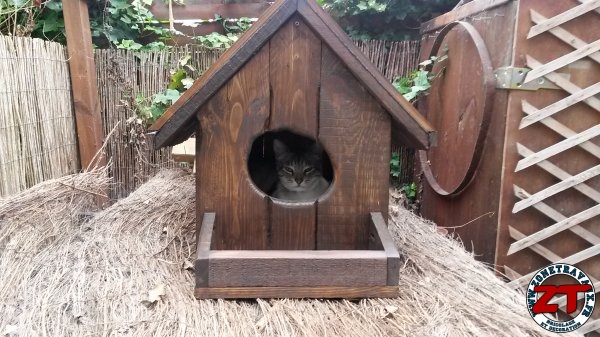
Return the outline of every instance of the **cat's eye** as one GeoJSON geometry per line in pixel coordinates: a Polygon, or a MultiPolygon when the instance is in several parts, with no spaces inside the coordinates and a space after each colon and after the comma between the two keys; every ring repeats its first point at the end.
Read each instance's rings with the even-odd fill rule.
{"type": "Polygon", "coordinates": [[[292,171],[294,170],[288,167],[284,167],[283,170],[284,172],[288,174],[293,174],[294,172],[292,171]]]}
{"type": "Polygon", "coordinates": [[[305,175],[308,174],[310,174],[314,172],[314,169],[312,168],[305,168],[307,169],[303,169],[305,170],[303,171],[305,175]]]}

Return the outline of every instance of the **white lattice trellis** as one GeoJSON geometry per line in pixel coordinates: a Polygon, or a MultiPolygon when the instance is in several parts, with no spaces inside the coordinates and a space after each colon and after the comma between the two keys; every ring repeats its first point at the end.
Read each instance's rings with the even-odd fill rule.
{"type": "MultiPolygon", "coordinates": [[[[510,245],[507,255],[528,249],[554,263],[563,263],[576,264],[596,256],[600,255],[600,236],[580,225],[585,222],[592,221],[600,226],[600,191],[585,183],[591,179],[600,175],[600,164],[588,168],[576,174],[569,174],[557,164],[549,160],[557,155],[577,147],[585,151],[600,161],[600,147],[593,142],[600,134],[600,125],[593,125],[579,133],[574,131],[552,116],[577,104],[585,104],[600,113],[600,100],[596,97],[600,92],[600,82],[582,88],[563,76],[559,75],[556,71],[586,57],[600,64],[600,39],[587,43],[560,26],[589,12],[594,11],[600,14],[600,0],[579,0],[581,4],[549,19],[534,10],[530,11],[532,26],[527,36],[528,39],[546,33],[573,47],[573,51],[544,64],[530,55],[526,55],[527,66],[532,69],[526,76],[525,82],[548,80],[571,95],[542,108],[538,108],[526,100],[522,101],[521,107],[524,115],[518,128],[523,129],[535,124],[541,124],[563,137],[563,140],[538,151],[533,151],[523,144],[516,143],[518,153],[521,158],[514,171],[519,172],[529,167],[537,166],[560,181],[532,194],[519,186],[514,185],[514,192],[519,201],[514,204],[513,214],[532,208],[552,220],[553,224],[530,235],[523,234],[513,226],[508,227],[510,236],[516,241],[510,245]],[[595,205],[575,214],[567,216],[543,201],[568,189],[574,189],[593,201],[595,205]],[[570,256],[560,256],[542,245],[541,242],[564,231],[569,231],[588,242],[591,246],[570,256]]],[[[521,275],[506,265],[505,272],[512,280],[509,284],[516,288],[522,287],[527,284],[535,272],[525,275],[521,275]]],[[[600,320],[590,321],[578,331],[585,333],[600,329],[600,320]]],[[[554,300],[563,310],[566,305],[566,296],[554,300]]],[[[600,280],[592,278],[596,292],[600,292],[600,280]]]]}

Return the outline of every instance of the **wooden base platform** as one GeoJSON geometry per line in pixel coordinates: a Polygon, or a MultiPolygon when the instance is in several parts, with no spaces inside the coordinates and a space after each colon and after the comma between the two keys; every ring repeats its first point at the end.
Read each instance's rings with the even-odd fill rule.
{"type": "Polygon", "coordinates": [[[201,299],[232,298],[335,298],[343,298],[347,299],[360,298],[393,298],[398,296],[399,292],[398,286],[375,286],[371,287],[250,287],[228,288],[195,288],[194,294],[196,298],[201,299]]]}
{"type": "Polygon", "coordinates": [[[369,250],[211,250],[215,216],[212,212],[204,215],[199,237],[197,258],[195,262],[196,278],[195,296],[199,299],[218,298],[371,298],[375,297],[390,298],[398,295],[399,262],[399,254],[395,247],[381,213],[371,213],[371,222],[369,250]]]}

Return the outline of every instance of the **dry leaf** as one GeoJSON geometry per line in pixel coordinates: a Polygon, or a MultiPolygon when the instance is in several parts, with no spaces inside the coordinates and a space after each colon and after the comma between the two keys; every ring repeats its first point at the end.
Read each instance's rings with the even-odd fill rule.
{"type": "Polygon", "coordinates": [[[397,306],[385,306],[383,309],[382,318],[392,318],[394,313],[399,310],[397,306]]]}
{"type": "Polygon", "coordinates": [[[142,301],[143,304],[147,306],[154,304],[162,298],[160,297],[165,295],[165,287],[162,283],[155,288],[149,291],[148,294],[148,299],[142,301]]]}
{"type": "Polygon", "coordinates": [[[183,262],[183,269],[185,270],[189,270],[193,271],[194,269],[194,264],[190,261],[186,259],[183,262]]]}
{"type": "Polygon", "coordinates": [[[267,320],[266,316],[263,316],[256,324],[256,328],[260,331],[261,331],[265,328],[267,324],[267,320]]]}
{"type": "Polygon", "coordinates": [[[14,325],[6,325],[5,330],[3,333],[3,336],[8,336],[17,335],[18,331],[18,326],[14,325]]]}

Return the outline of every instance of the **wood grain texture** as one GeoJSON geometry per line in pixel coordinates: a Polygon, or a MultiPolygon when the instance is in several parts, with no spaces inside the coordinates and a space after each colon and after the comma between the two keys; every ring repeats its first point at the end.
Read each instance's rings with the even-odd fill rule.
{"type": "Polygon", "coordinates": [[[73,0],[64,2],[63,7],[65,19],[65,26],[72,92],[77,130],[77,135],[81,168],[85,170],[98,166],[106,165],[106,159],[101,153],[96,157],[103,144],[103,128],[97,84],[96,69],[94,62],[94,56],[91,38],[90,27],[87,3],[83,0],[73,0]]]}
{"type": "Polygon", "coordinates": [[[281,286],[300,287],[341,286],[353,287],[386,285],[387,258],[385,252],[381,251],[309,251],[268,250],[264,251],[212,251],[209,260],[209,287],[213,288],[230,287],[277,287],[281,286]]]}
{"type": "MultiPolygon", "coordinates": [[[[406,146],[420,149],[424,149],[435,143],[435,131],[424,117],[407,101],[403,97],[354,44],[334,20],[313,1],[307,0],[298,0],[298,12],[328,47],[360,82],[377,100],[389,113],[402,133],[406,146]]],[[[322,64],[322,71],[326,71],[322,64]]]]}
{"type": "MultiPolygon", "coordinates": [[[[271,5],[267,2],[222,3],[220,1],[213,3],[202,1],[202,3],[186,3],[183,5],[173,5],[173,15],[176,19],[176,22],[180,20],[185,20],[214,19],[215,12],[225,18],[234,18],[247,17],[251,18],[258,17],[271,5]]],[[[150,10],[158,20],[169,20],[169,14],[168,3],[157,1],[153,1],[150,10]]]]}
{"type": "Polygon", "coordinates": [[[585,57],[595,53],[600,49],[600,40],[598,40],[581,47],[570,53],[565,55],[534,69],[527,73],[524,83],[526,83],[546,75],[570,64],[585,57]]]}
{"type": "Polygon", "coordinates": [[[267,249],[267,203],[265,196],[255,190],[250,182],[246,161],[253,138],[262,132],[269,117],[268,57],[269,53],[267,44],[200,110],[199,115],[202,133],[201,144],[198,154],[197,167],[197,196],[198,212],[216,212],[215,229],[213,244],[215,249],[267,249]]]}
{"type": "Polygon", "coordinates": [[[471,183],[481,160],[490,122],[495,91],[495,81],[489,53],[481,36],[474,26],[465,22],[455,22],[444,27],[436,38],[429,56],[448,57],[446,61],[436,63],[431,70],[432,74],[436,74],[429,93],[422,101],[421,107],[424,107],[428,118],[440,134],[437,146],[419,153],[420,164],[429,185],[440,195],[458,195],[471,183]],[[462,76],[467,72],[472,76],[462,76]]]}
{"type": "Polygon", "coordinates": [[[553,17],[547,19],[532,27],[527,35],[527,39],[529,39],[547,31],[564,23],[574,19],[590,11],[594,10],[600,6],[600,0],[590,0],[557,15],[553,17]]]}
{"type": "Polygon", "coordinates": [[[365,249],[368,245],[370,212],[377,211],[387,215],[391,122],[390,117],[385,111],[328,47],[322,47],[322,78],[320,100],[319,138],[325,149],[330,155],[335,172],[331,192],[319,201],[317,212],[317,249],[365,249]]]}
{"type": "Polygon", "coordinates": [[[208,274],[210,247],[211,245],[215,219],[215,213],[203,213],[202,222],[200,230],[198,233],[197,242],[197,256],[195,262],[194,262],[195,278],[196,287],[207,287],[209,279],[209,272],[208,274]]]}
{"type": "Polygon", "coordinates": [[[315,249],[316,245],[316,203],[288,203],[275,200],[271,200],[270,209],[270,243],[269,248],[274,249],[283,249],[296,250],[301,249],[308,250],[315,249]]]}
{"type": "Polygon", "coordinates": [[[396,286],[375,286],[373,287],[248,287],[226,288],[196,288],[194,294],[197,299],[209,299],[224,298],[237,299],[246,298],[344,298],[348,299],[371,298],[393,298],[398,296],[400,289],[396,286]]]}
{"type": "MultiPolygon", "coordinates": [[[[547,74],[544,78],[565,90],[539,90],[535,92],[510,91],[509,103],[506,113],[507,118],[505,152],[503,163],[503,186],[500,212],[502,220],[499,227],[497,265],[505,265],[524,276],[549,264],[548,251],[561,258],[572,256],[590,247],[590,235],[584,235],[586,231],[600,237],[600,223],[594,218],[573,227],[577,232],[566,230],[555,234],[540,242],[546,250],[544,255],[538,253],[539,246],[534,245],[510,255],[506,255],[515,239],[519,240],[596,206],[597,202],[576,188],[582,186],[574,181],[572,186],[561,185],[548,189],[560,181],[555,174],[560,172],[541,162],[515,173],[515,168],[521,157],[518,143],[537,153],[589,129],[600,122],[600,101],[593,96],[519,130],[523,116],[548,107],[598,82],[600,67],[592,58],[580,60],[553,73],[547,74]],[[514,186],[532,194],[544,199],[513,215],[512,208],[521,196],[515,195],[514,186]],[[522,238],[511,237],[510,232],[514,229],[523,234],[522,238]]],[[[570,53],[576,48],[581,48],[580,41],[591,42],[600,39],[599,30],[589,29],[598,25],[599,15],[590,12],[551,29],[531,39],[527,39],[528,33],[535,23],[543,22],[535,18],[532,23],[532,9],[546,18],[553,18],[577,6],[577,1],[548,2],[541,0],[522,0],[518,2],[519,7],[514,38],[513,66],[536,68],[570,53]],[[580,39],[567,42],[565,32],[580,39]]],[[[571,176],[577,176],[598,164],[597,137],[547,158],[546,161],[571,176]]],[[[600,277],[600,265],[596,256],[582,261],[577,265],[591,276],[600,277]]],[[[585,180],[585,185],[600,191],[600,177],[585,180]]]]}
{"type": "MultiPolygon", "coordinates": [[[[582,48],[587,45],[587,42],[570,33],[570,32],[560,27],[555,27],[547,31],[550,33],[565,43],[566,43],[577,49],[582,48]]],[[[538,12],[532,9],[530,12],[532,22],[537,24],[542,22],[547,19],[547,18],[542,15],[538,12]]],[[[599,63],[600,63],[600,52],[596,52],[588,56],[590,58],[599,63]]],[[[598,9],[597,12],[600,13],[600,9],[598,9]]]]}
{"type": "Polygon", "coordinates": [[[476,1],[472,1],[459,7],[452,11],[426,22],[421,25],[421,35],[442,28],[448,24],[456,21],[461,20],[476,14],[480,14],[482,12],[488,11],[505,4],[512,0],[480,0],[476,1]]]}
{"type": "MultiPolygon", "coordinates": [[[[439,226],[451,228],[449,232],[460,237],[466,248],[472,251],[478,260],[493,264],[495,260],[497,229],[500,213],[497,211],[500,203],[500,191],[502,187],[502,168],[497,164],[502,163],[504,147],[504,134],[506,122],[506,110],[508,91],[497,91],[492,104],[493,110],[491,114],[490,125],[479,166],[472,181],[462,194],[450,197],[440,195],[425,182],[422,193],[421,213],[424,217],[433,221],[439,226]]],[[[436,38],[436,31],[451,22],[463,19],[475,27],[485,42],[494,69],[511,64],[512,60],[511,48],[514,38],[514,18],[517,12],[518,1],[485,1],[477,0],[464,5],[440,18],[450,20],[444,23],[432,25],[433,29],[422,37],[420,54],[423,60],[431,54],[431,49],[436,38]],[[485,17],[485,20],[474,20],[480,17],[485,17]]],[[[452,94],[456,96],[471,95],[458,86],[452,94]]],[[[418,109],[427,116],[431,112],[420,104],[418,109]]],[[[450,51],[460,49],[460,45],[447,45],[450,51]]],[[[417,181],[422,178],[417,171],[417,181]]],[[[455,153],[461,150],[453,149],[455,153]]]]}
{"type": "MultiPolygon", "coordinates": [[[[296,0],[285,0],[274,3],[261,17],[232,47],[228,49],[216,63],[198,80],[166,111],[164,115],[151,126],[150,130],[160,130],[155,137],[155,143],[157,148],[173,144],[175,140],[182,138],[182,133],[189,136],[194,129],[186,126],[195,124],[194,118],[198,108],[203,105],[211,97],[220,90],[225,83],[258,51],[290,16],[296,11],[297,5],[296,0]]],[[[265,70],[268,75],[268,69],[265,70]]]]}
{"type": "Polygon", "coordinates": [[[318,100],[320,76],[321,42],[307,25],[298,15],[293,15],[272,38],[270,42],[271,49],[270,58],[270,78],[272,99],[270,129],[287,128],[304,135],[316,138],[318,129],[318,100]]]}
{"type": "Polygon", "coordinates": [[[388,229],[382,214],[378,212],[371,212],[371,220],[378,233],[379,240],[382,244],[385,253],[387,258],[387,285],[398,285],[399,280],[400,256],[388,229]]]}

